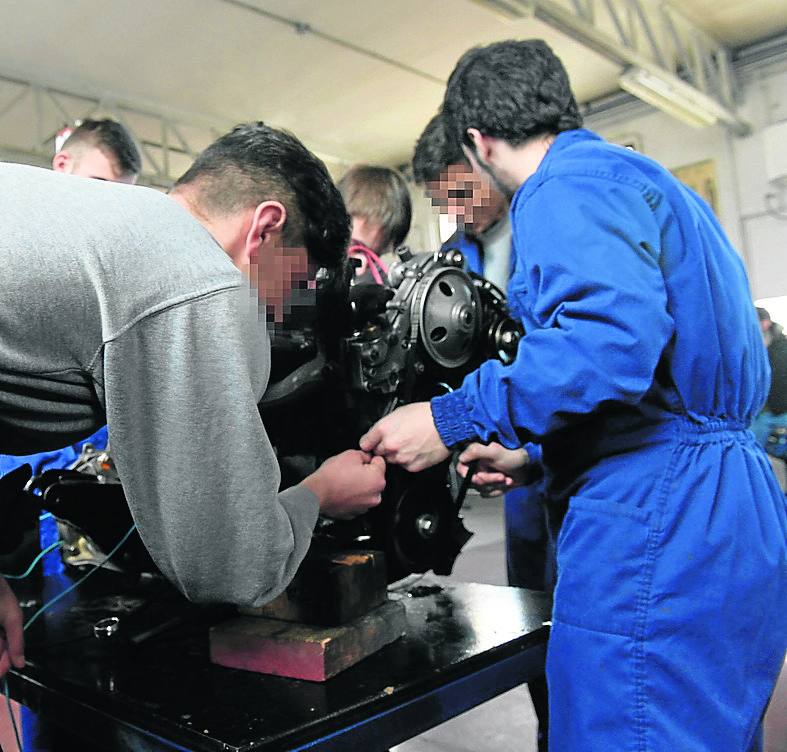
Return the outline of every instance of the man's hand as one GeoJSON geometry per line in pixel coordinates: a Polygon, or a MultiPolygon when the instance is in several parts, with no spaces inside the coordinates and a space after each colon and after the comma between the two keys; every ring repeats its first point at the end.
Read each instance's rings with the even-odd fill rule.
{"type": "Polygon", "coordinates": [[[348,450],[327,460],[313,473],[304,480],[303,484],[315,493],[320,501],[320,510],[324,515],[339,519],[351,519],[380,504],[382,491],[385,487],[385,460],[357,450],[348,450]]]}
{"type": "Polygon", "coordinates": [[[361,449],[385,458],[386,462],[401,465],[410,472],[418,472],[434,465],[446,459],[451,454],[442,441],[435,427],[429,402],[421,402],[400,407],[387,416],[378,421],[360,440],[361,449]]]}
{"type": "Polygon", "coordinates": [[[25,664],[23,650],[24,646],[23,635],[23,616],[15,596],[4,579],[0,578],[0,625],[3,631],[0,635],[0,678],[2,678],[12,666],[16,668],[23,668],[25,664]]]}
{"type": "Polygon", "coordinates": [[[521,448],[512,450],[504,447],[498,443],[493,442],[488,445],[477,443],[470,444],[460,455],[458,459],[457,470],[460,476],[466,477],[470,462],[479,461],[471,482],[472,485],[480,490],[485,497],[500,496],[504,491],[517,486],[522,485],[525,469],[529,459],[527,452],[521,448]]]}

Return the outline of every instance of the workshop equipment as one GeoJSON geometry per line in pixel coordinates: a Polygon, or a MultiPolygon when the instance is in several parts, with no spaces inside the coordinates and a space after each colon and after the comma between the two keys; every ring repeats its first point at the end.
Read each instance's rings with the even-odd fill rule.
{"type": "MultiPolygon", "coordinates": [[[[134,581],[118,573],[99,571],[36,623],[27,632],[26,668],[8,673],[10,695],[54,726],[61,748],[96,752],[120,749],[208,752],[305,750],[323,752],[388,749],[543,672],[550,603],[545,594],[513,588],[461,583],[444,587],[421,588],[417,594],[397,593],[407,613],[407,635],[326,682],[306,682],[226,668],[209,663],[205,625],[192,620],[137,647],[122,642],[123,616],[119,633],[108,639],[95,639],[92,630],[98,617],[111,615],[106,605],[149,598],[151,580],[134,581]]],[[[11,582],[27,619],[42,601],[65,589],[80,574],[68,567],[65,575],[11,582]]],[[[168,601],[162,592],[156,603],[168,601]]]]}
{"type": "MultiPolygon", "coordinates": [[[[318,320],[272,336],[272,379],[260,406],[267,433],[276,449],[282,471],[282,487],[288,487],[301,481],[329,456],[358,445],[359,438],[380,418],[398,406],[428,399],[457,387],[467,374],[489,358],[512,363],[523,333],[520,325],[508,316],[504,294],[488,281],[464,270],[463,254],[454,249],[418,254],[402,247],[384,285],[360,284],[349,287],[349,279],[324,278],[318,289],[318,320]]],[[[381,505],[351,522],[321,521],[314,537],[338,548],[380,549],[386,556],[389,582],[415,572],[450,574],[456,557],[471,535],[463,525],[456,499],[448,461],[415,475],[389,466],[381,505]]]]}
{"type": "MultiPolygon", "coordinates": [[[[459,386],[466,374],[491,357],[509,364],[515,357],[522,330],[508,315],[504,295],[486,280],[464,271],[464,258],[454,249],[418,255],[403,247],[385,285],[349,285],[349,276],[321,274],[316,321],[298,321],[300,328],[273,335],[272,378],[259,409],[282,468],[282,488],[298,483],[328,457],[353,446],[375,421],[400,405],[427,399],[459,386]]],[[[387,602],[385,585],[417,571],[450,574],[456,557],[472,534],[464,527],[460,513],[468,482],[458,494],[447,461],[415,475],[389,466],[382,504],[360,518],[346,523],[327,519],[318,521],[311,551],[287,591],[253,617],[247,614],[212,629],[211,657],[216,663],[297,678],[324,680],[401,636],[405,628],[401,604],[387,602]]],[[[25,486],[31,508],[49,510],[57,519],[69,564],[95,564],[132,522],[110,451],[83,458],[77,470],[49,471],[25,486]]],[[[105,565],[136,576],[159,573],[134,529],[122,553],[105,565]]],[[[106,636],[103,621],[97,634],[106,636]]]]}
{"type": "MultiPolygon", "coordinates": [[[[456,249],[414,255],[403,247],[385,285],[349,285],[349,277],[320,275],[316,321],[297,321],[299,328],[272,335],[272,377],[260,407],[267,433],[276,449],[282,472],[282,489],[298,483],[327,458],[354,446],[375,421],[400,405],[427,399],[458,386],[466,374],[491,357],[508,364],[515,357],[522,330],[508,315],[504,295],[489,282],[463,269],[464,259],[456,249]]],[[[471,536],[463,523],[447,461],[415,475],[391,466],[386,471],[386,486],[381,505],[354,521],[342,522],[322,518],[316,527],[314,539],[334,550],[381,550],[386,556],[388,581],[431,570],[438,574],[450,574],[457,555],[471,536]]],[[[75,469],[47,471],[23,488],[27,477],[8,476],[0,502],[0,512],[11,548],[28,522],[12,525],[24,511],[32,520],[42,509],[56,516],[66,562],[77,565],[95,564],[133,522],[109,451],[101,452],[84,451],[75,469]]],[[[106,566],[134,574],[159,573],[136,531],[120,555],[106,566]]]]}

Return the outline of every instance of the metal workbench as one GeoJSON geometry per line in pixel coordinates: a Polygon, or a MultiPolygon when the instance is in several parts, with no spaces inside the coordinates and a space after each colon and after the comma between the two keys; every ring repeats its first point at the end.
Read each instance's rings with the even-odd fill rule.
{"type": "MultiPolygon", "coordinates": [[[[427,578],[391,597],[402,598],[407,610],[408,635],[323,684],[270,677],[212,665],[208,659],[208,624],[217,614],[183,610],[182,598],[160,582],[132,583],[117,573],[100,571],[34,623],[27,634],[26,669],[9,674],[10,695],[63,733],[85,742],[84,750],[260,750],[369,751],[385,750],[518,685],[543,671],[550,605],[543,594],[512,588],[467,583],[432,588],[427,578]],[[93,623],[113,614],[144,638],[143,616],[147,607],[149,624],[166,622],[168,609],[184,620],[168,631],[133,645],[121,631],[114,637],[100,641],[93,636],[93,623]]],[[[71,583],[68,576],[58,574],[16,587],[27,614],[71,583]]]]}

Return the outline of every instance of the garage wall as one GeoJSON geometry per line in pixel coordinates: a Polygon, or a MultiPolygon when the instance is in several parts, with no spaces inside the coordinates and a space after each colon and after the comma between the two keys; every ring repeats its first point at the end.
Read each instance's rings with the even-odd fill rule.
{"type": "Polygon", "coordinates": [[[421,186],[412,183],[409,185],[412,204],[413,216],[410,232],[405,240],[405,245],[409,246],[414,252],[432,252],[439,249],[441,245],[438,218],[438,213],[432,208],[430,200],[426,197],[421,186]]]}
{"type": "Polygon", "coordinates": [[[765,178],[765,154],[763,132],[768,125],[787,120],[787,60],[754,66],[739,72],[742,98],[740,109],[743,116],[752,126],[752,134],[744,138],[732,136],[722,127],[695,129],[636,102],[605,114],[587,117],[586,125],[610,140],[635,140],[645,154],[652,157],[670,169],[710,159],[715,161],[718,187],[720,221],[747,264],[754,299],[787,296],[787,215],[775,211],[775,205],[787,206],[787,187],[777,188],[765,178]]]}

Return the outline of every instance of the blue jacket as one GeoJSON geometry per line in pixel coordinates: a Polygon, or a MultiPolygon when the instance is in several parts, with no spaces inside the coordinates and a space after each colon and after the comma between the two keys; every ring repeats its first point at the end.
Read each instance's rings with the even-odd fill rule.
{"type": "Polygon", "coordinates": [[[463,254],[466,270],[483,276],[483,257],[478,242],[461,230],[457,230],[441,247],[442,251],[449,248],[457,249],[463,254]]]}
{"type": "Polygon", "coordinates": [[[610,454],[629,435],[641,436],[678,414],[701,424],[719,418],[747,427],[766,399],[769,381],[769,368],[743,265],[706,203],[651,159],[605,142],[587,130],[560,133],[535,174],[518,189],[511,207],[515,259],[508,299],[513,314],[522,320],[527,333],[511,366],[490,360],[466,378],[461,389],[431,401],[438,432],[447,446],[476,437],[514,447],[533,439],[546,441],[545,459],[580,464],[610,454]],[[577,448],[579,429],[587,439],[577,448]]]}

